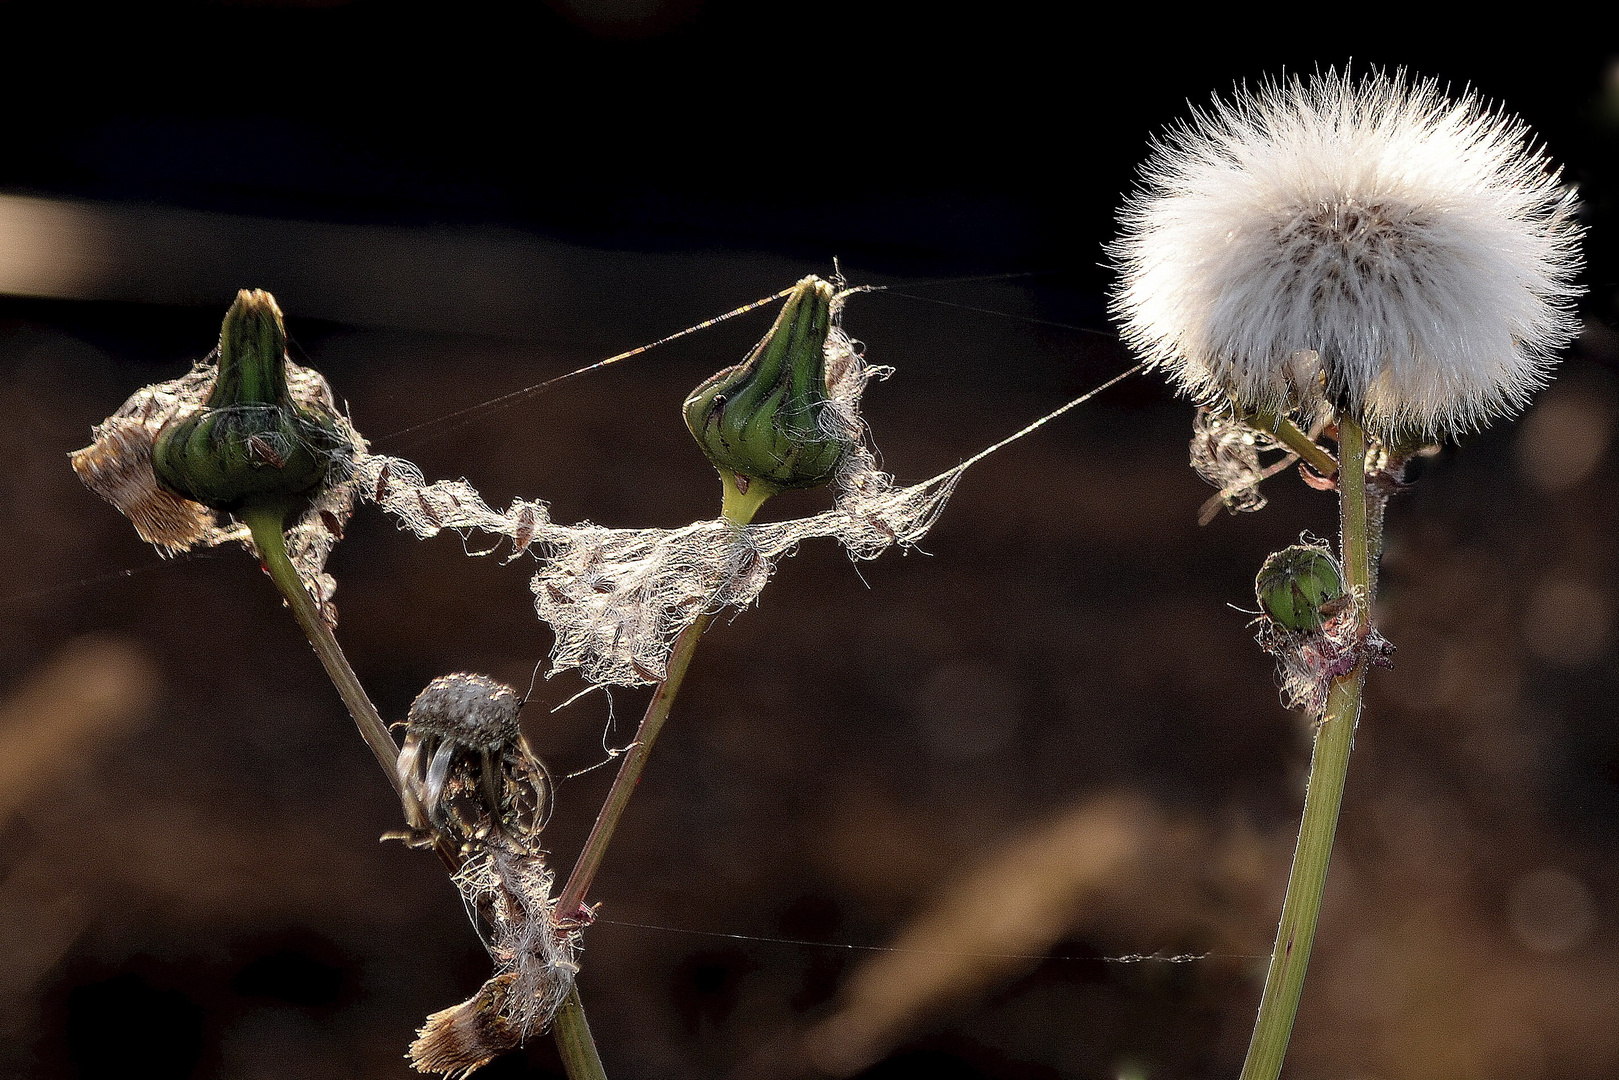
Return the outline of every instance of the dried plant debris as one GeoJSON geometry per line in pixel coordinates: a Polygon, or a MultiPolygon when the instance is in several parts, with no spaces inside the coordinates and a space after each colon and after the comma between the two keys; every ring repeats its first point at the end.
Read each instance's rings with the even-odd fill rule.
{"type": "Polygon", "coordinates": [[[554,877],[537,842],[548,804],[549,786],[544,768],[528,748],[517,721],[521,702],[514,690],[486,676],[462,673],[436,678],[414,699],[406,725],[406,743],[399,762],[400,776],[424,808],[428,821],[412,822],[422,843],[431,843],[434,828],[455,843],[462,864],[453,878],[493,960],[496,972],[472,999],[430,1016],[409,1053],[419,1071],[465,1076],[499,1054],[544,1031],[572,987],[578,968],[580,924],[558,918],[553,891],[554,877]]]}
{"type": "Polygon", "coordinates": [[[1256,512],[1268,503],[1258,486],[1267,475],[1259,454],[1283,448],[1264,433],[1249,426],[1230,414],[1201,406],[1195,413],[1190,450],[1190,463],[1197,474],[1218,489],[1217,499],[1232,513],[1256,512]]]}
{"type": "MultiPolygon", "coordinates": [[[[153,544],[166,557],[235,540],[250,545],[246,528],[213,509],[175,494],[159,483],[152,466],[152,449],[164,427],[200,412],[213,387],[218,368],[211,358],[199,362],[183,377],[142,388],[108,419],[94,428],[92,444],[69,455],[73,468],[84,484],[127,516],[143,540],[153,544]]],[[[367,455],[367,445],[338,408],[328,383],[318,372],[287,361],[287,383],[294,401],[306,407],[317,409],[333,418],[342,438],[327,482],[286,532],[288,552],[305,583],[331,621],[336,621],[331,603],[336,581],[323,568],[351,513],[354,499],[353,466],[367,455]]]]}
{"type": "Polygon", "coordinates": [[[430,1015],[410,1048],[411,1063],[419,1070],[464,1077],[502,1053],[547,1030],[558,1008],[571,992],[579,967],[580,923],[559,918],[551,895],[554,877],[538,851],[529,850],[503,833],[478,846],[477,857],[468,859],[455,881],[468,905],[478,912],[485,943],[496,965],[496,973],[467,1001],[430,1015]]]}
{"type": "Polygon", "coordinates": [[[587,523],[567,527],[551,520],[546,503],[519,499],[504,511],[492,510],[466,480],[427,483],[419,468],[399,458],[372,455],[355,462],[353,483],[358,497],[376,502],[420,538],[445,530],[478,531],[511,539],[514,554],[540,553],[542,566],[531,582],[537,614],[553,628],[552,672],[575,668],[592,683],[634,686],[661,681],[674,639],[703,613],[748,606],[759,596],[777,561],[808,539],[830,536],[857,559],[872,559],[894,545],[913,547],[934,523],[966,465],[916,485],[900,487],[878,467],[858,411],[860,395],[871,378],[887,374],[886,369],[867,366],[845,333],[836,328],[826,340],[830,401],[820,420],[853,443],[834,476],[835,509],[801,519],[742,527],[720,517],[672,529],[611,529],[587,523]]]}

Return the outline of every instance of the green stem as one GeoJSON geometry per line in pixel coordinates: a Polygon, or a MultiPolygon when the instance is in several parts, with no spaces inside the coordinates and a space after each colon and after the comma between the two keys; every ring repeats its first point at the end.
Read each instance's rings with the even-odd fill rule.
{"type": "MultiPolygon", "coordinates": [[[[617,825],[640,778],[653,745],[669,715],[699,641],[714,616],[705,612],[679,634],[673,646],[663,681],[657,687],[589,835],[559,899],[557,909],[562,918],[577,917],[599,869],[617,825]]],[[[741,480],[726,470],[720,470],[724,492],[722,515],[740,529],[748,523],[766,499],[778,490],[762,482],[741,480]]]]}
{"type": "Polygon", "coordinates": [[[604,857],[616,827],[638,782],[652,747],[667,719],[698,643],[713,615],[706,613],[700,616],[677,637],[667,666],[665,678],[657,687],[595,822],[558,901],[558,913],[563,919],[577,916],[604,857]]]}
{"type": "Polygon", "coordinates": [[[414,800],[403,784],[397,770],[398,746],[347,660],[288,556],[283,535],[284,512],[279,508],[242,511],[240,516],[249,529],[263,566],[281,593],[331,679],[367,744],[395,790],[408,805],[414,800]]]}
{"type": "Polygon", "coordinates": [[[1239,411],[1239,419],[1249,426],[1269,434],[1307,463],[1320,475],[1330,479],[1337,474],[1339,467],[1338,461],[1305,432],[1284,416],[1272,413],[1243,413],[1239,411]]]}
{"type": "MultiPolygon", "coordinates": [[[[564,918],[579,916],[617,825],[639,781],[654,742],[667,719],[700,640],[713,616],[704,612],[676,638],[663,680],[657,687],[595,822],[558,900],[557,911],[564,918]]],[[[575,988],[553,1020],[553,1031],[569,1080],[607,1080],[575,988]]],[[[757,480],[750,482],[721,469],[723,492],[722,515],[739,529],[750,522],[759,508],[778,489],[757,480]]]]}
{"type": "MultiPolygon", "coordinates": [[[[1366,677],[1366,660],[1361,660],[1349,674],[1334,680],[1316,735],[1300,831],[1274,947],[1241,1080],[1275,1080],[1280,1074],[1298,1007],[1317,924],[1366,677]]],[[[1364,634],[1371,625],[1372,548],[1379,538],[1371,528],[1364,466],[1366,450],[1365,433],[1354,419],[1340,419],[1339,459],[1348,465],[1340,477],[1341,551],[1348,583],[1356,598],[1358,623],[1364,634]]]]}
{"type": "MultiPolygon", "coordinates": [[[[244,511],[241,516],[250,531],[262,563],[287,602],[354,719],[360,731],[402,801],[407,819],[416,828],[427,828],[428,817],[413,793],[404,785],[397,768],[398,747],[323,618],[287,554],[283,532],[284,512],[277,510],[244,511]]],[[[607,1080],[575,986],[554,1019],[553,1027],[559,1050],[570,1080],[607,1080]]],[[[452,876],[460,869],[461,859],[453,847],[442,835],[434,834],[434,850],[452,876]]]]}
{"type": "Polygon", "coordinates": [[[567,1076],[572,1080],[606,1080],[606,1075],[583,1009],[577,987],[573,987],[553,1020],[553,1033],[567,1076]]]}

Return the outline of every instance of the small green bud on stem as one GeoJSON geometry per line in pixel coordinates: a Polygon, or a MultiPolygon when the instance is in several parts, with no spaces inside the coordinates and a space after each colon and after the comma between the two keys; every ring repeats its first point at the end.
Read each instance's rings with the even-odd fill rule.
{"type": "Polygon", "coordinates": [[[807,489],[829,482],[849,447],[849,440],[822,426],[823,411],[830,405],[824,349],[833,324],[832,305],[835,293],[830,283],[811,275],[801,280],[789,295],[772,328],[743,363],[718,372],[695,389],[684,404],[685,421],[707,458],[745,494],[756,485],[764,485],[766,494],[785,489],[807,489]]]}
{"type": "Polygon", "coordinates": [[[165,426],[153,447],[153,468],[160,483],[173,492],[214,509],[235,512],[248,508],[280,507],[284,516],[316,493],[327,475],[335,450],[346,443],[334,417],[294,400],[288,388],[285,331],[282,315],[272,295],[261,290],[242,290],[226,315],[221,330],[217,371],[210,395],[200,410],[165,426]]]}
{"type": "Polygon", "coordinates": [[[1280,626],[1292,632],[1307,632],[1319,629],[1345,594],[1341,573],[1336,562],[1325,548],[1313,545],[1294,545],[1268,556],[1255,580],[1256,596],[1264,612],[1280,626]]]}

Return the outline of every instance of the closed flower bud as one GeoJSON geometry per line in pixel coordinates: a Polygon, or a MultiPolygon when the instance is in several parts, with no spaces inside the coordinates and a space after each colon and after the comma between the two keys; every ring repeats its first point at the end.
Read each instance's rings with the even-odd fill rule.
{"type": "Polygon", "coordinates": [[[335,452],[349,444],[335,415],[294,398],[288,387],[285,331],[281,312],[269,292],[242,290],[224,319],[219,345],[218,366],[211,391],[201,410],[169,424],[159,434],[151,456],[158,482],[181,496],[218,510],[235,511],[245,508],[284,505],[289,512],[315,494],[327,476],[335,452]]]}
{"type": "Polygon", "coordinates": [[[1255,580],[1256,594],[1263,611],[1285,630],[1293,632],[1311,632],[1319,629],[1345,595],[1338,565],[1326,549],[1316,545],[1294,545],[1268,556],[1255,580]]]}
{"type": "Polygon", "coordinates": [[[744,363],[721,371],[697,387],[684,404],[685,421],[708,459],[719,469],[740,478],[742,489],[757,481],[772,489],[805,489],[829,482],[852,443],[834,424],[822,421],[829,402],[825,348],[832,329],[834,289],[825,281],[811,275],[797,283],[769,332],[744,363]]]}
{"type": "Polygon", "coordinates": [[[522,703],[514,689],[483,675],[455,674],[434,679],[412,702],[406,723],[406,740],[398,761],[399,776],[427,813],[428,822],[411,822],[414,828],[436,827],[452,834],[458,840],[482,837],[493,831],[504,831],[524,838],[537,832],[543,823],[547,806],[548,777],[521,734],[518,717],[522,703]]]}

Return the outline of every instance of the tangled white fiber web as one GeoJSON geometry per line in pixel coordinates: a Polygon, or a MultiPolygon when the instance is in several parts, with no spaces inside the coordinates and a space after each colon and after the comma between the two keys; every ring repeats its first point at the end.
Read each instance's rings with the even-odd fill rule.
{"type": "Polygon", "coordinates": [[[456,876],[456,884],[471,907],[485,912],[487,947],[497,966],[496,976],[506,987],[505,1016],[521,1041],[545,1028],[571,990],[579,969],[580,929],[559,925],[552,890],[554,876],[540,855],[517,845],[490,843],[481,850],[480,857],[468,861],[456,876]]]}
{"type": "Polygon", "coordinates": [[[537,614],[553,629],[552,672],[576,667],[591,683],[633,686],[661,681],[674,639],[703,613],[745,607],[757,599],[777,562],[805,540],[827,536],[840,542],[854,559],[873,559],[891,546],[913,547],[932,526],[970,460],[919,484],[901,488],[879,466],[865,439],[857,405],[867,382],[888,370],[867,366],[843,331],[835,328],[826,341],[830,404],[822,413],[822,424],[852,443],[834,479],[835,508],[806,518],[741,527],[721,518],[675,528],[612,529],[591,524],[561,525],[551,520],[546,503],[517,499],[504,511],[492,510],[466,480],[427,482],[418,468],[403,458],[364,456],[353,467],[358,497],[377,503],[421,538],[446,530],[476,531],[510,538],[516,555],[538,546],[542,565],[532,582],[537,614]]]}
{"type": "MultiPolygon", "coordinates": [[[[322,375],[288,362],[288,383],[295,400],[330,413],[345,437],[321,492],[286,534],[289,555],[329,621],[335,623],[335,582],[323,567],[358,499],[376,503],[422,539],[446,530],[506,537],[515,557],[529,551],[541,559],[532,583],[537,615],[554,629],[551,671],[577,669],[592,684],[632,686],[661,682],[675,638],[703,614],[743,608],[756,600],[778,561],[807,539],[833,538],[855,559],[871,560],[891,547],[912,548],[927,534],[966,469],[1143,368],[1134,366],[929,480],[902,487],[877,466],[858,407],[867,382],[891,370],[869,365],[835,321],[825,347],[829,400],[819,415],[820,426],[848,446],[833,481],[835,508],[802,519],[740,526],[721,517],[676,528],[611,529],[591,524],[559,525],[544,502],[516,499],[503,512],[492,509],[466,479],[429,483],[416,465],[397,457],[375,455],[339,410],[322,375]]],[[[80,478],[132,520],[142,538],[171,554],[234,540],[251,543],[245,528],[161,487],[153,472],[151,449],[165,425],[200,410],[217,373],[207,360],[179,379],[144,387],[95,430],[92,445],[71,455],[80,478]]]]}

